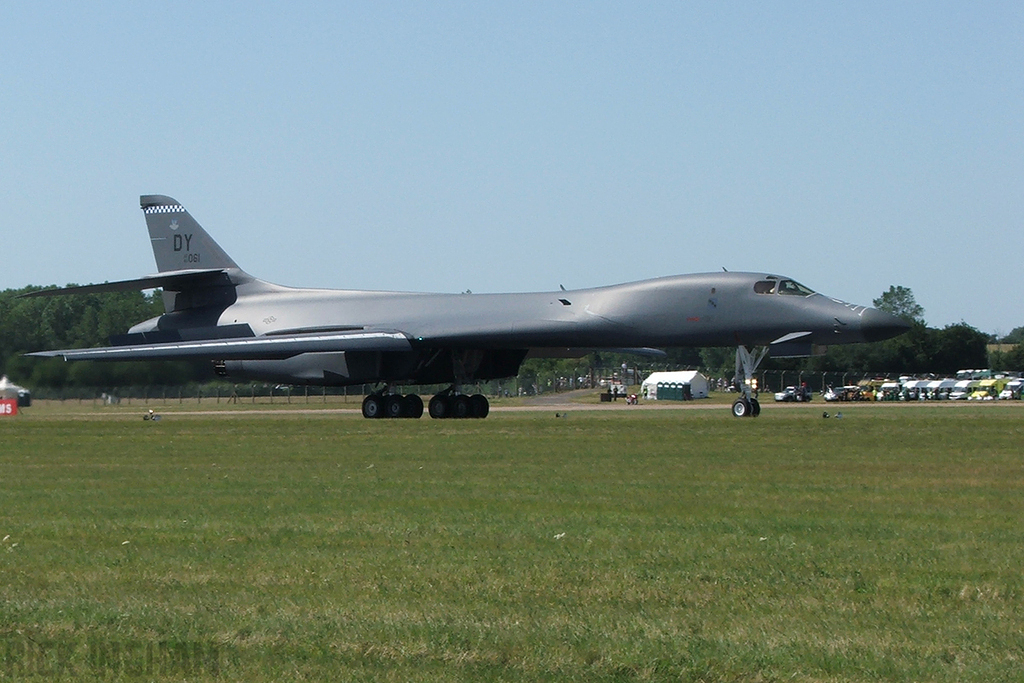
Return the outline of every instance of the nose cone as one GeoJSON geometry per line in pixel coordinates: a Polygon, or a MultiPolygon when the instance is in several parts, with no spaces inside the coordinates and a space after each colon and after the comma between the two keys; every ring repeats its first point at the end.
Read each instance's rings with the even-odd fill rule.
{"type": "Polygon", "coordinates": [[[911,328],[911,324],[903,319],[886,312],[873,308],[867,308],[861,316],[861,329],[865,342],[872,342],[880,341],[894,337],[904,333],[911,328]]]}

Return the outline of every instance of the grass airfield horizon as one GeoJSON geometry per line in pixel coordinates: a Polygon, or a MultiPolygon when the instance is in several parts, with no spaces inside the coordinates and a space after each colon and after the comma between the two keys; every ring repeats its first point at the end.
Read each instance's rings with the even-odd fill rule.
{"type": "Polygon", "coordinates": [[[339,410],[196,414],[196,406],[155,406],[160,422],[141,421],[142,405],[85,409],[41,405],[0,423],[2,495],[0,510],[0,677],[268,680],[342,678],[350,680],[1017,680],[1024,655],[1022,405],[840,405],[844,419],[821,420],[822,406],[767,405],[758,419],[734,419],[723,402],[716,410],[578,409],[497,412],[484,421],[370,420],[339,410]]]}

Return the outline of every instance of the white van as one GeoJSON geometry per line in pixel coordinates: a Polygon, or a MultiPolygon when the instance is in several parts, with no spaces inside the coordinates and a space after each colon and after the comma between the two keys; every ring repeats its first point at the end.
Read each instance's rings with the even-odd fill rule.
{"type": "Polygon", "coordinates": [[[1024,390],[1024,379],[1014,379],[1007,383],[998,396],[999,400],[1021,399],[1022,388],[1024,390]]]}
{"type": "Polygon", "coordinates": [[[962,380],[957,382],[956,383],[954,388],[949,395],[949,400],[966,400],[976,387],[980,384],[979,380],[962,380]]]}

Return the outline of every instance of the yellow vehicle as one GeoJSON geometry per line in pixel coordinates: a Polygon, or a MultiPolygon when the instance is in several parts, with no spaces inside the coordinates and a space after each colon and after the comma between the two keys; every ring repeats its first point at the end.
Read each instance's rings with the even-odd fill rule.
{"type": "Polygon", "coordinates": [[[988,401],[995,400],[1006,383],[1006,380],[994,379],[984,379],[978,381],[978,384],[968,396],[968,400],[977,400],[988,401]]]}

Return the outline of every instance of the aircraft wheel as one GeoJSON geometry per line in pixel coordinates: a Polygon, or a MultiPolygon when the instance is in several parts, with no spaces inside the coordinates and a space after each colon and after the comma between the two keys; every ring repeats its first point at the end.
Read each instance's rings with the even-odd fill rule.
{"type": "Polygon", "coordinates": [[[486,418],[489,413],[489,403],[486,397],[481,394],[475,394],[470,397],[471,416],[475,418],[486,418]]]}
{"type": "Polygon", "coordinates": [[[751,411],[750,414],[751,417],[758,417],[760,413],[761,409],[758,399],[751,399],[750,404],[751,411]]]}
{"type": "Polygon", "coordinates": [[[751,405],[746,399],[740,398],[735,401],[732,406],[732,412],[735,417],[747,417],[751,412],[751,405]]]}
{"type": "Polygon", "coordinates": [[[382,417],[384,408],[382,396],[372,394],[365,397],[362,404],[362,414],[364,418],[371,419],[382,417]]]}
{"type": "Polygon", "coordinates": [[[471,410],[471,406],[469,397],[462,394],[455,396],[452,402],[452,418],[462,419],[472,416],[471,410]]]}
{"type": "Polygon", "coordinates": [[[410,394],[405,396],[402,400],[404,407],[403,416],[414,419],[418,419],[423,416],[424,409],[424,405],[422,400],[418,394],[410,394]]]}
{"type": "Polygon", "coordinates": [[[450,404],[447,396],[439,395],[435,395],[430,400],[428,404],[428,412],[431,418],[438,419],[444,419],[450,417],[450,404]]]}
{"type": "Polygon", "coordinates": [[[384,415],[389,418],[397,418],[404,417],[405,413],[402,396],[398,395],[387,395],[384,400],[384,415]]]}

